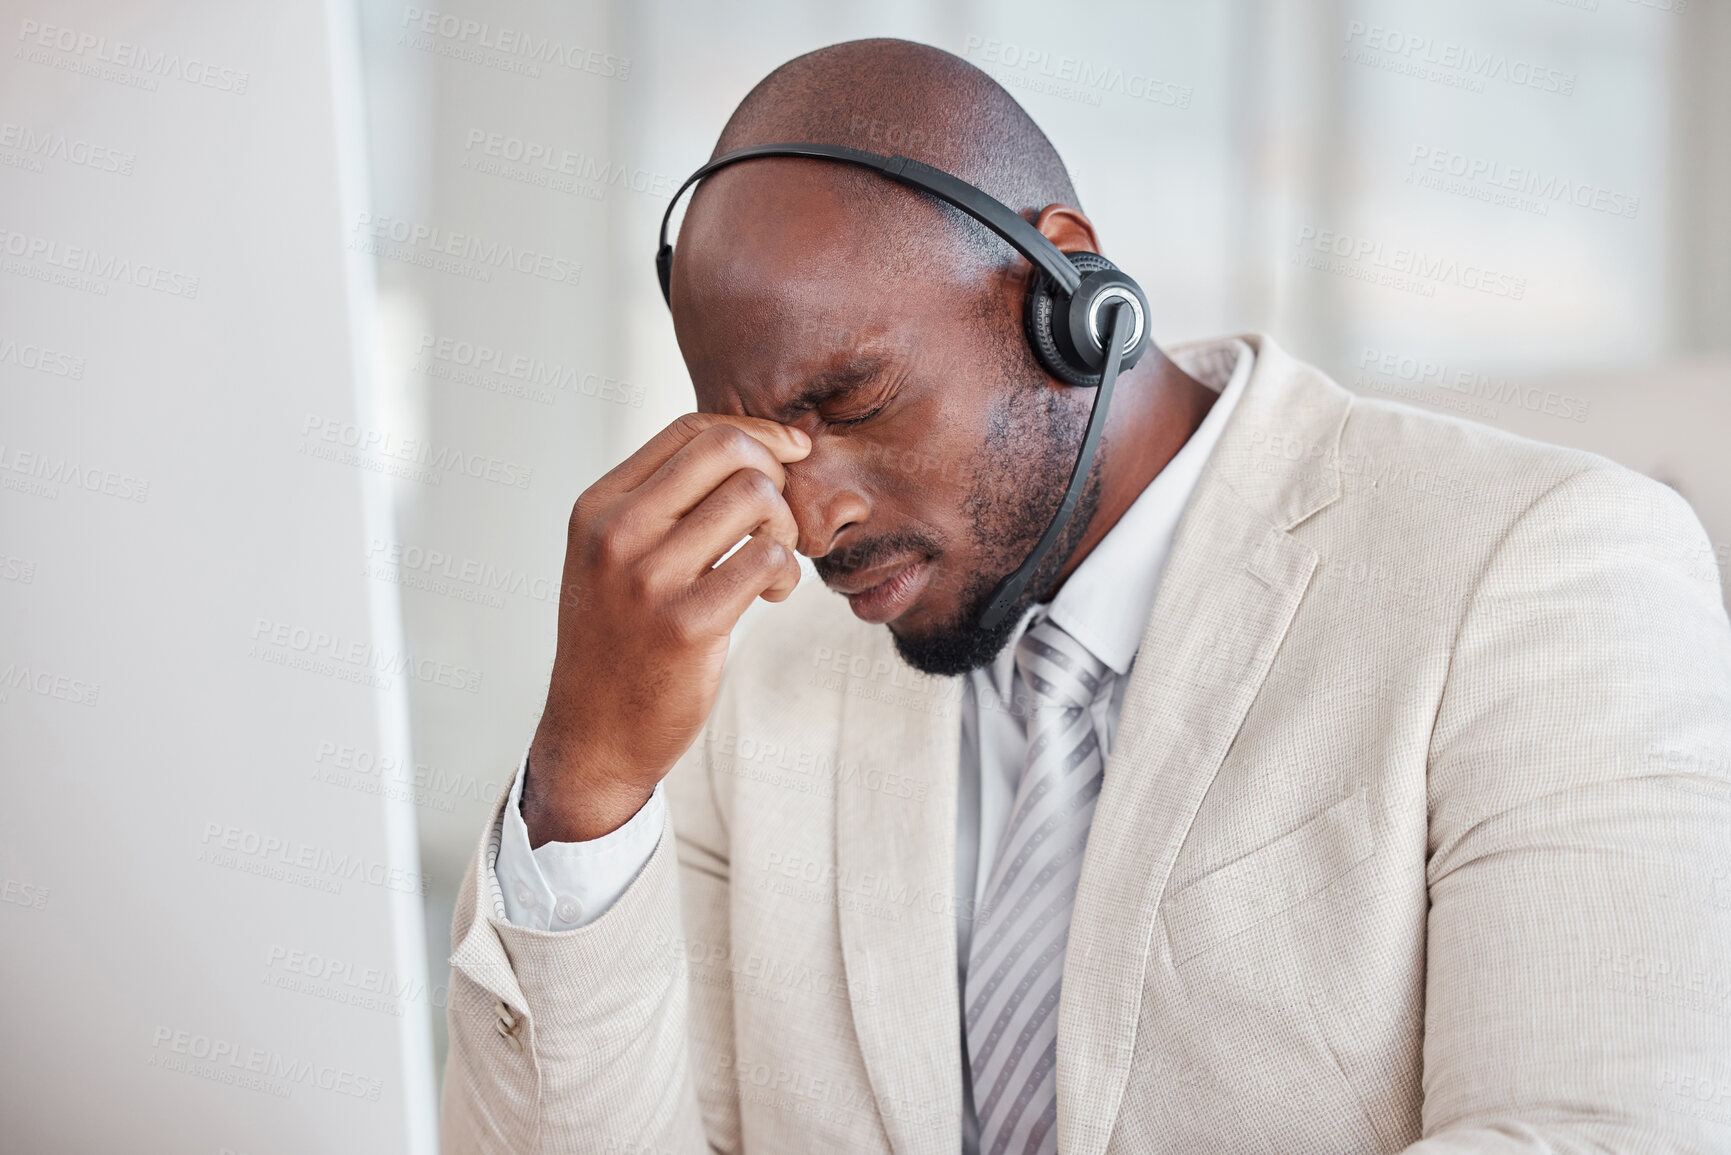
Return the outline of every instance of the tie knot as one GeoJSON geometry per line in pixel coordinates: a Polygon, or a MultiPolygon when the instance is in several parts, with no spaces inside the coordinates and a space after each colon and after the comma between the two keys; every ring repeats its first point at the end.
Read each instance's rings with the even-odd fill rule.
{"type": "Polygon", "coordinates": [[[1046,617],[1029,629],[1017,644],[1016,663],[1034,707],[1087,708],[1099,692],[1109,668],[1085,647],[1046,617]]]}

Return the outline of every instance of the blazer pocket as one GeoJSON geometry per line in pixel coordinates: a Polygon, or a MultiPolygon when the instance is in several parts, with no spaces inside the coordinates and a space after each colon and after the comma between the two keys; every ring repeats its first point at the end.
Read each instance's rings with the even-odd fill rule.
{"type": "Polygon", "coordinates": [[[1250,927],[1300,903],[1369,857],[1374,847],[1367,793],[1361,789],[1278,839],[1206,875],[1169,896],[1161,906],[1174,967],[1250,927]]]}

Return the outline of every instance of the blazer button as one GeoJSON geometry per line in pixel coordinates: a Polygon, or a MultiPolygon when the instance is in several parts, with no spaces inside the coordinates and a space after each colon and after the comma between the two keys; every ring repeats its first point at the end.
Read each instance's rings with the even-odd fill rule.
{"type": "Polygon", "coordinates": [[[518,1020],[502,1000],[495,1003],[495,1029],[509,1047],[516,1052],[521,1052],[521,1043],[517,1036],[518,1020]]]}

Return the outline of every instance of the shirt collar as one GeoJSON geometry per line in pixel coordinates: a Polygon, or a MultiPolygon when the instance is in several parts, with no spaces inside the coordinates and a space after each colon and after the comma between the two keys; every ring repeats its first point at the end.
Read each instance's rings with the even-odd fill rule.
{"type": "Polygon", "coordinates": [[[1011,697],[1016,646],[1025,630],[1045,615],[1119,675],[1127,673],[1133,661],[1165,567],[1173,537],[1206,464],[1251,376],[1256,354],[1238,337],[1189,345],[1169,352],[1173,361],[1203,385],[1220,393],[1199,427],[1078,566],[1051,602],[1029,607],[1007,645],[985,671],[1003,701],[1011,697]]]}

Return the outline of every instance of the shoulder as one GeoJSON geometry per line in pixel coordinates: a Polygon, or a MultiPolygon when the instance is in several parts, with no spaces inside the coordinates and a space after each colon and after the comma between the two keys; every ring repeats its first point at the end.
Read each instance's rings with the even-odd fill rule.
{"type": "Polygon", "coordinates": [[[1439,577],[1439,585],[1467,593],[1480,610],[1506,610],[1510,598],[1531,611],[1539,594],[1555,594],[1580,613],[1605,589],[1617,588],[1621,595],[1597,611],[1601,626],[1610,632],[1613,619],[1631,640],[1663,618],[1683,616],[1713,630],[1724,616],[1719,572],[1711,543],[1693,507],[1673,488],[1594,453],[1551,445],[1486,426],[1385,401],[1353,398],[1339,443],[1341,540],[1387,543],[1404,539],[1409,563],[1439,577]]]}
{"type": "Polygon", "coordinates": [[[1257,336],[1259,377],[1266,370],[1274,394],[1258,406],[1272,429],[1308,428],[1303,439],[1256,430],[1265,440],[1251,455],[1288,458],[1288,464],[1324,470],[1332,475],[1337,498],[1324,517],[1385,538],[1401,534],[1455,543],[1463,560],[1503,541],[1517,522],[1569,521],[1590,535],[1595,529],[1618,536],[1656,532],[1693,536],[1700,525],[1688,503],[1668,487],[1597,454],[1535,440],[1477,422],[1386,399],[1354,394],[1313,366],[1294,358],[1266,337],[1257,336]],[[1312,458],[1306,463],[1291,462],[1295,455],[1312,458]]]}
{"type": "Polygon", "coordinates": [[[1401,506],[1427,505],[1433,515],[1458,520],[1500,540],[1516,525],[1571,527],[1587,536],[1642,537],[1698,533],[1700,524],[1689,504],[1672,488],[1597,454],[1538,441],[1467,420],[1440,415],[1395,402],[1354,397],[1341,435],[1338,461],[1345,493],[1396,499],[1379,503],[1397,514],[1401,506]]]}
{"type": "Polygon", "coordinates": [[[1517,512],[1564,478],[1586,470],[1620,472],[1633,479],[1639,476],[1598,455],[1527,438],[1489,426],[1392,400],[1353,393],[1318,368],[1294,356],[1264,334],[1241,337],[1256,348],[1257,361],[1251,389],[1234,421],[1245,426],[1252,457],[1283,459],[1295,470],[1324,469],[1341,474],[1347,498],[1359,489],[1389,489],[1379,496],[1445,497],[1472,505],[1503,506],[1517,512]]]}
{"type": "Polygon", "coordinates": [[[1407,492],[1451,497],[1473,506],[1504,507],[1515,513],[1566,478],[1578,473],[1605,470],[1638,476],[1608,460],[1589,453],[1541,442],[1471,421],[1429,412],[1401,403],[1354,396],[1340,438],[1340,465],[1344,474],[1407,492]]]}
{"type": "Polygon", "coordinates": [[[1616,552],[1631,553],[1717,586],[1717,572],[1702,525],[1686,501],[1671,488],[1594,453],[1546,443],[1482,424],[1382,398],[1359,396],[1259,335],[1257,377],[1224,441],[1228,480],[1277,515],[1287,511],[1289,493],[1310,493],[1308,509],[1286,526],[1327,560],[1384,563],[1425,587],[1466,592],[1480,580],[1493,559],[1541,569],[1609,561],[1616,552]]]}

